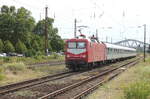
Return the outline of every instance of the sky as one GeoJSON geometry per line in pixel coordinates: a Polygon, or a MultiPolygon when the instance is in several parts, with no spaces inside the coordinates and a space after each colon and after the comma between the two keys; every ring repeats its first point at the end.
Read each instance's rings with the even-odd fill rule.
{"type": "MultiPolygon", "coordinates": [[[[108,42],[116,42],[125,39],[134,39],[138,40],[143,41],[144,28],[142,24],[146,24],[146,30],[147,34],[146,41],[148,44],[150,41],[150,15],[149,10],[150,8],[149,3],[150,5],[149,0],[0,0],[0,6],[5,5],[12,6],[12,5],[18,8],[23,6],[27,9],[32,12],[32,16],[35,18],[36,22],[37,22],[45,17],[45,6],[48,6],[48,17],[51,17],[55,19],[54,26],[58,28],[60,36],[65,39],[72,38],[74,37],[74,20],[76,17],[77,21],[77,26],[87,26],[86,28],[82,28],[82,33],[86,35],[88,37],[96,33],[96,28],[98,31],[98,35],[100,40],[102,41],[106,41],[106,37],[108,42]],[[138,27],[141,26],[140,28],[138,27]]],[[[79,35],[79,32],[77,32],[77,35],[79,35]]]]}

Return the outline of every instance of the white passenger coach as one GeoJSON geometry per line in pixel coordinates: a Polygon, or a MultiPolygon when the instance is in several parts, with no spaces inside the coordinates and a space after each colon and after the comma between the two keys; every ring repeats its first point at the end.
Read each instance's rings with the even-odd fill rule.
{"type": "Polygon", "coordinates": [[[120,58],[132,57],[136,56],[137,52],[136,54],[136,49],[132,48],[124,47],[125,46],[120,46],[108,43],[105,43],[107,50],[106,49],[107,53],[106,51],[107,55],[107,60],[119,59],[120,58]]]}

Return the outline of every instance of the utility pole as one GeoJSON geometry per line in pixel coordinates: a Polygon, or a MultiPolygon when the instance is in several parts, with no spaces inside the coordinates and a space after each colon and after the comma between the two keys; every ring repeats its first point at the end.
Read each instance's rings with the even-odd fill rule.
{"type": "Polygon", "coordinates": [[[98,40],[98,29],[96,29],[96,37],[98,40]]]}
{"type": "Polygon", "coordinates": [[[111,43],[113,43],[112,38],[111,36],[111,43]]]}
{"type": "Polygon", "coordinates": [[[40,14],[40,22],[41,20],[41,12],[40,14]]]}
{"type": "Polygon", "coordinates": [[[96,29],[96,39],[99,43],[98,33],[98,29],[96,29]]]}
{"type": "Polygon", "coordinates": [[[106,43],[108,43],[108,37],[106,35],[106,43]]]}
{"type": "Polygon", "coordinates": [[[146,50],[145,52],[146,44],[146,24],[142,25],[144,26],[144,61],[145,63],[146,52],[145,54],[146,50]]]}
{"type": "Polygon", "coordinates": [[[45,55],[48,56],[48,32],[47,28],[48,28],[47,24],[48,14],[48,7],[46,5],[45,10],[45,55]]]}
{"type": "Polygon", "coordinates": [[[74,24],[74,37],[76,38],[77,25],[77,21],[75,17],[74,24]]]}

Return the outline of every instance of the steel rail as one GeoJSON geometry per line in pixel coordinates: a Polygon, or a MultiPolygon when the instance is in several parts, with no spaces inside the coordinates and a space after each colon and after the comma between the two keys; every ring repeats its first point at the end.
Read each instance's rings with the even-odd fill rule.
{"type": "Polygon", "coordinates": [[[62,78],[73,75],[74,73],[75,75],[75,73],[68,71],[69,72],[57,73],[59,74],[50,75],[38,78],[33,79],[20,82],[16,83],[3,86],[0,87],[0,95],[3,95],[8,93],[11,92],[17,91],[17,90],[32,86],[41,84],[45,82],[56,80],[62,78]]]}
{"type": "Polygon", "coordinates": [[[41,63],[30,64],[26,64],[29,66],[27,68],[31,69],[29,68],[31,68],[43,66],[53,66],[60,65],[64,65],[66,63],[63,61],[57,61],[59,62],[55,61],[57,62],[47,62],[43,63],[45,62],[41,63]]]}
{"type": "Polygon", "coordinates": [[[52,98],[67,91],[80,85],[92,80],[102,76],[108,74],[113,71],[119,69],[121,67],[125,66],[134,62],[134,61],[130,62],[124,64],[111,69],[107,71],[102,72],[99,74],[95,76],[91,77],[79,82],[73,84],[69,86],[63,88],[59,90],[57,90],[53,92],[39,98],[39,99],[43,99],[52,98]]]}
{"type": "MultiPolygon", "coordinates": [[[[72,98],[73,99],[80,99],[85,96],[89,94],[91,92],[97,89],[98,87],[99,89],[99,86],[109,81],[124,71],[121,71],[117,73],[113,75],[112,75],[108,78],[103,80],[97,84],[91,87],[77,95],[72,98]]],[[[128,64],[132,66],[138,63],[140,61],[136,61],[130,64],[128,64]]]]}

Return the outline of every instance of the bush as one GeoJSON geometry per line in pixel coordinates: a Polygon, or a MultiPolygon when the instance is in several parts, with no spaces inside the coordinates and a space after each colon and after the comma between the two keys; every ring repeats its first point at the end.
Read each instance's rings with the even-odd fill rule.
{"type": "MultiPolygon", "coordinates": [[[[150,99],[150,78],[149,80],[150,76],[150,68],[147,64],[147,66],[143,66],[137,67],[136,68],[134,72],[137,77],[134,78],[137,78],[136,82],[131,84],[125,88],[124,89],[125,99],[150,99]]],[[[144,65],[143,63],[142,65],[144,65]]]]}
{"type": "Polygon", "coordinates": [[[3,62],[8,63],[9,61],[9,63],[13,62],[17,62],[19,58],[15,57],[3,57],[3,62]]]}
{"type": "Polygon", "coordinates": [[[0,74],[0,81],[4,79],[5,77],[5,75],[1,73],[0,74]]]}
{"type": "Polygon", "coordinates": [[[0,68],[0,81],[4,79],[5,77],[4,73],[3,75],[4,70],[1,66],[0,68]]]}
{"type": "Polygon", "coordinates": [[[1,39],[0,40],[0,53],[2,53],[4,49],[4,45],[1,39]]]}
{"type": "Polygon", "coordinates": [[[40,60],[41,58],[41,56],[34,56],[34,59],[40,60]]]}
{"type": "Polygon", "coordinates": [[[40,48],[39,45],[35,39],[32,43],[32,48],[34,48],[37,52],[40,48]]]}
{"type": "Polygon", "coordinates": [[[148,99],[148,98],[150,95],[150,86],[149,82],[138,82],[133,84],[132,84],[124,89],[125,99],[148,99]]]}
{"type": "Polygon", "coordinates": [[[14,52],[15,50],[14,46],[12,44],[8,39],[6,42],[5,40],[4,52],[8,52],[6,53],[10,52],[14,52]]]}
{"type": "Polygon", "coordinates": [[[0,69],[0,73],[3,73],[4,70],[1,66],[0,69]]]}
{"type": "Polygon", "coordinates": [[[36,56],[36,51],[33,49],[29,49],[25,54],[25,56],[30,57],[34,56],[35,54],[36,56]]]}
{"type": "Polygon", "coordinates": [[[42,54],[43,53],[39,51],[35,54],[38,56],[41,56],[42,54]]]}
{"type": "Polygon", "coordinates": [[[60,56],[58,54],[54,52],[53,54],[52,54],[54,59],[56,59],[60,56]]]}
{"type": "Polygon", "coordinates": [[[27,68],[25,64],[20,62],[21,63],[7,63],[2,65],[5,71],[7,71],[8,70],[13,72],[14,73],[18,72],[19,71],[23,71],[27,68]]]}
{"type": "Polygon", "coordinates": [[[24,43],[19,40],[16,45],[16,52],[22,54],[26,53],[27,49],[24,43]]]}
{"type": "Polygon", "coordinates": [[[9,62],[10,60],[10,58],[8,57],[4,57],[3,60],[5,62],[9,62]]]}

